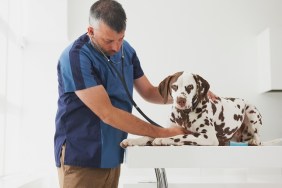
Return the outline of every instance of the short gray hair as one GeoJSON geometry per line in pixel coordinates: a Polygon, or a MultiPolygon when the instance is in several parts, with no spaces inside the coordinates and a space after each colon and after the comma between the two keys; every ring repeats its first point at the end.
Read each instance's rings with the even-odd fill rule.
{"type": "Polygon", "coordinates": [[[112,29],[118,33],[123,32],[126,28],[126,21],[127,19],[126,14],[121,4],[114,0],[99,0],[93,4],[90,9],[89,20],[89,24],[94,27],[98,27],[99,22],[102,21],[112,29]]]}

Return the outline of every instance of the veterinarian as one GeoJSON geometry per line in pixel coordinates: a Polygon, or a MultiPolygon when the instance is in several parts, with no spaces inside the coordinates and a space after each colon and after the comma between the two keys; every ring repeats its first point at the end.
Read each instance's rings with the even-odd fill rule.
{"type": "Polygon", "coordinates": [[[173,136],[185,133],[185,130],[180,128],[161,128],[150,124],[132,115],[132,105],[128,97],[120,79],[114,69],[118,70],[119,74],[126,84],[131,95],[133,94],[133,85],[137,92],[148,102],[163,104],[163,99],[160,95],[157,88],[151,84],[145,75],[141,67],[139,60],[135,51],[125,39],[124,41],[126,26],[126,15],[123,8],[118,2],[111,0],[101,0],[94,3],[90,9],[89,22],[89,26],[86,34],[84,34],[66,48],[61,54],[57,68],[58,74],[58,88],[59,92],[58,107],[56,118],[56,130],[54,140],[56,165],[58,169],[60,188],[75,188],[79,187],[86,188],[117,188],[120,174],[120,165],[123,161],[124,151],[119,145],[122,140],[126,138],[128,133],[139,135],[154,137],[166,137],[173,136]]]}

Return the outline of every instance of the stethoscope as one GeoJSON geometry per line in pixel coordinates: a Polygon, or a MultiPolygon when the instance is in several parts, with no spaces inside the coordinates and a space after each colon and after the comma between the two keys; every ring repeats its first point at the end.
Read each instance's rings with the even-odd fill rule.
{"type": "Polygon", "coordinates": [[[163,127],[156,123],[147,116],[138,106],[133,99],[131,95],[127,86],[124,74],[124,57],[125,59],[123,45],[122,43],[121,49],[121,53],[122,73],[120,73],[114,65],[114,62],[109,58],[106,55],[98,45],[93,43],[90,38],[90,41],[93,48],[98,49],[101,54],[103,55],[107,62],[107,64],[109,67],[109,68],[114,70],[122,83],[123,86],[130,101],[137,111],[150,123],[156,126],[161,127],[163,127]]]}

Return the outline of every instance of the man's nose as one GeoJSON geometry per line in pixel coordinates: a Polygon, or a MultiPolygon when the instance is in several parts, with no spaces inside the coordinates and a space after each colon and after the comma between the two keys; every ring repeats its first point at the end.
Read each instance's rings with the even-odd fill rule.
{"type": "Polygon", "coordinates": [[[114,42],[111,47],[112,51],[117,52],[120,50],[122,43],[123,42],[114,42]]]}

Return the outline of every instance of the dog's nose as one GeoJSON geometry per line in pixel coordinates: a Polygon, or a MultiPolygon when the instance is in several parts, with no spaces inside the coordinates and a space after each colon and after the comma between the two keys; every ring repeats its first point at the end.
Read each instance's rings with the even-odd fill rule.
{"type": "Polygon", "coordinates": [[[177,97],[177,104],[182,107],[184,107],[186,103],[186,99],[182,97],[177,97]]]}

